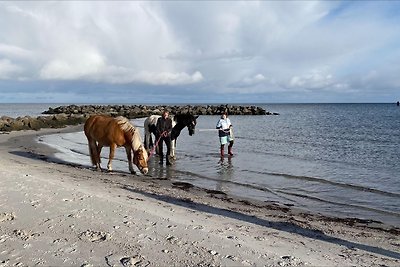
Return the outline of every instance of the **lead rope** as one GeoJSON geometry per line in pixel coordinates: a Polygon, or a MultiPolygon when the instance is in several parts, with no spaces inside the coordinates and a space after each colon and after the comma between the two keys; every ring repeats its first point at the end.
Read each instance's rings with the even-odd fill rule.
{"type": "Polygon", "coordinates": [[[147,160],[148,162],[152,156],[153,156],[158,145],[161,139],[166,132],[165,130],[164,133],[163,131],[158,139],[150,152],[149,156],[147,160]]]}

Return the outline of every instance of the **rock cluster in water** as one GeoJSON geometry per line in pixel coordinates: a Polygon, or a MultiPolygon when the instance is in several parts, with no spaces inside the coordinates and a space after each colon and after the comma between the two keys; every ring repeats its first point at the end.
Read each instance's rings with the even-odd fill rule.
{"type": "Polygon", "coordinates": [[[171,114],[187,113],[191,113],[195,115],[218,115],[225,111],[232,115],[279,115],[275,113],[268,112],[261,107],[253,106],[229,105],[191,105],[177,106],[159,105],[155,106],[145,105],[67,105],[49,109],[43,112],[46,116],[32,117],[28,116],[13,118],[5,116],[0,117],[0,132],[7,132],[21,130],[38,130],[42,128],[60,128],[69,125],[76,125],[85,122],[88,117],[93,114],[105,114],[113,116],[123,116],[131,119],[153,115],[160,115],[164,110],[168,110],[171,114]]]}

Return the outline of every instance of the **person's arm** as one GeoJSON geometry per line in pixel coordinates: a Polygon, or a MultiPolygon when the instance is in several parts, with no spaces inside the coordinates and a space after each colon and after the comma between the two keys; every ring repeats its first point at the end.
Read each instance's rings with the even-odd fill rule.
{"type": "Polygon", "coordinates": [[[216,129],[222,129],[221,119],[220,121],[219,119],[216,125],[216,129]]]}
{"type": "Polygon", "coordinates": [[[232,126],[232,124],[229,118],[227,119],[228,123],[230,129],[232,126]]]}
{"type": "Polygon", "coordinates": [[[161,136],[162,131],[161,118],[162,117],[158,118],[156,125],[156,129],[158,137],[160,134],[161,136]]]}

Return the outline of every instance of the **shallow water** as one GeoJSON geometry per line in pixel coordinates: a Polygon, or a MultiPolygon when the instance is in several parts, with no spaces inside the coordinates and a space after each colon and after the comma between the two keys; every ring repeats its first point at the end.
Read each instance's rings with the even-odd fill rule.
{"type": "MultiPolygon", "coordinates": [[[[219,155],[219,145],[215,125],[219,116],[199,116],[195,135],[190,137],[185,127],[179,137],[177,147],[177,161],[173,167],[159,167],[157,157],[151,159],[149,175],[153,176],[188,182],[204,188],[223,191],[229,194],[266,201],[275,201],[315,212],[342,217],[355,217],[380,221],[400,227],[400,143],[400,108],[389,104],[309,104],[295,105],[272,105],[264,106],[267,110],[280,113],[280,116],[230,116],[235,132],[234,156],[221,159],[219,155]]],[[[56,156],[64,160],[90,166],[86,139],[82,131],[78,133],[58,134],[40,137],[41,141],[49,144],[61,151],[56,156]]],[[[114,169],[128,171],[124,149],[120,148],[113,164],[114,169]]],[[[104,168],[108,155],[108,148],[104,148],[102,153],[104,168]]],[[[142,127],[144,119],[132,121],[137,127],[142,127]]]]}

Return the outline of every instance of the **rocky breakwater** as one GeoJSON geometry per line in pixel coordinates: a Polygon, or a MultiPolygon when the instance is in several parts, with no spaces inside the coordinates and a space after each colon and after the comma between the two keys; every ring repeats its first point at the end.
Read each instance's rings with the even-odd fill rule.
{"type": "Polygon", "coordinates": [[[28,116],[13,118],[5,116],[0,117],[0,132],[6,132],[24,130],[38,130],[42,128],[61,128],[67,125],[76,125],[85,122],[88,116],[86,115],[60,114],[56,114],[49,116],[44,116],[32,117],[28,116]]]}
{"type": "Polygon", "coordinates": [[[50,108],[42,114],[76,114],[74,115],[83,114],[107,114],[113,116],[123,116],[131,119],[141,117],[145,117],[156,114],[157,115],[161,114],[163,110],[168,110],[170,113],[175,114],[190,113],[194,115],[218,115],[225,111],[232,115],[279,115],[276,113],[269,112],[260,107],[254,106],[230,105],[154,105],[83,105],[70,105],[66,106],[62,106],[54,108],[50,108]]]}
{"type": "Polygon", "coordinates": [[[269,112],[260,107],[254,106],[230,105],[168,105],[67,105],[49,109],[43,112],[46,116],[32,117],[28,116],[13,118],[4,116],[0,117],[0,132],[6,132],[22,130],[38,130],[42,128],[60,128],[69,125],[76,125],[85,122],[88,117],[93,114],[104,114],[112,116],[123,116],[131,119],[150,116],[151,115],[160,115],[163,110],[168,110],[171,114],[188,113],[196,115],[218,115],[225,111],[232,115],[277,115],[279,114],[269,112]]]}

